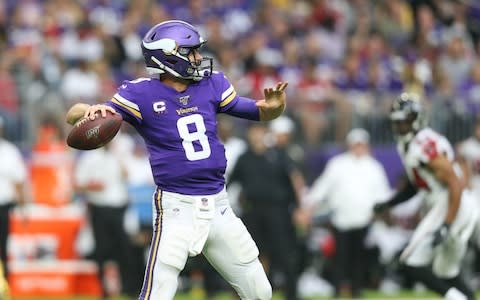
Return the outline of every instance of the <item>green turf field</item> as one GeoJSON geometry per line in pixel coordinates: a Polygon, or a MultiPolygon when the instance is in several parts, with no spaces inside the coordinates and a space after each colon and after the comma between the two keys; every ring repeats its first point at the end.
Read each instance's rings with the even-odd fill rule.
{"type": "MultiPolygon", "coordinates": [[[[442,298],[432,293],[416,293],[408,291],[403,292],[393,295],[387,295],[380,293],[376,291],[366,291],[363,299],[389,299],[394,300],[425,299],[442,299],[442,298]]],[[[34,298],[31,297],[27,298],[15,298],[11,300],[98,300],[90,297],[60,298],[50,297],[37,298],[37,297],[34,298]]],[[[192,295],[188,293],[183,293],[176,296],[174,300],[206,300],[205,298],[192,295]]],[[[232,295],[228,294],[219,294],[213,300],[237,300],[232,295]]],[[[283,297],[277,292],[271,300],[283,300],[283,297]]],[[[321,298],[306,298],[303,300],[316,300],[333,299],[328,297],[321,298]]],[[[110,300],[128,300],[128,299],[120,297],[115,297],[110,300]]],[[[479,294],[476,296],[480,296],[480,292],[479,294]]]]}

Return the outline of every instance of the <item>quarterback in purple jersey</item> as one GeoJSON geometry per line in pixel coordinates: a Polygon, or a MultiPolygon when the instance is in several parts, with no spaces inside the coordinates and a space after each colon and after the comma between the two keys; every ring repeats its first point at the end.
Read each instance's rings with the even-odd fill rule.
{"type": "Polygon", "coordinates": [[[269,121],[281,115],[285,108],[287,83],[279,82],[276,87],[263,90],[265,98],[257,101],[239,96],[223,73],[213,71],[211,58],[203,57],[198,51],[205,42],[194,26],[182,21],[172,20],[155,25],[142,39],[142,48],[149,77],[124,82],[108,103],[90,106],[82,103],[74,104],[67,113],[67,123],[73,124],[82,117],[94,119],[97,112],[106,117],[106,111],[118,113],[140,133],[146,144],[157,189],[153,197],[154,221],[154,231],[142,289],[139,299],[173,299],[177,288],[178,275],[185,265],[187,258],[202,253],[237,292],[241,299],[271,299],[271,286],[259,261],[257,247],[244,225],[231,209],[225,188],[224,175],[226,165],[225,150],[217,135],[216,114],[221,113],[256,121],[269,121]]]}

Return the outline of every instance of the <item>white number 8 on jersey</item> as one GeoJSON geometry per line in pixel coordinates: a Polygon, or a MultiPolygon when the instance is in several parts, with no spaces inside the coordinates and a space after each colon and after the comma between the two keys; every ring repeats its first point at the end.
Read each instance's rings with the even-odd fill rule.
{"type": "Polygon", "coordinates": [[[185,150],[186,156],[188,160],[192,161],[199,160],[207,158],[211,155],[211,150],[206,132],[206,128],[205,126],[203,117],[199,114],[194,114],[192,115],[186,116],[178,119],[177,123],[177,127],[179,134],[182,139],[182,145],[185,150]],[[189,132],[188,125],[190,124],[194,124],[197,131],[193,132],[189,132]],[[200,143],[201,149],[195,150],[193,143],[194,141],[198,141],[200,143]]]}

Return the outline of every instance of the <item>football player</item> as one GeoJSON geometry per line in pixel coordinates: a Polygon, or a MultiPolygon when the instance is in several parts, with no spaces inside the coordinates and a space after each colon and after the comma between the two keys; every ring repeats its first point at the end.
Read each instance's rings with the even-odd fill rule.
{"type": "Polygon", "coordinates": [[[217,270],[235,289],[241,299],[271,299],[272,289],[258,258],[258,248],[244,225],[231,209],[225,187],[224,175],[226,164],[224,147],[217,135],[216,114],[221,113],[256,121],[269,121],[281,115],[285,108],[287,83],[281,82],[273,88],[265,88],[264,93],[265,98],[257,101],[239,96],[224,74],[212,70],[212,59],[201,55],[200,48],[206,43],[195,27],[185,22],[177,20],[171,20],[156,25],[147,32],[142,41],[142,48],[149,77],[124,82],[110,101],[104,104],[91,106],[81,103],[75,104],[67,113],[67,122],[73,124],[83,116],[94,120],[96,112],[105,117],[107,110],[118,113],[140,133],[146,144],[157,189],[153,197],[154,221],[154,231],[142,289],[139,299],[173,299],[177,288],[178,275],[184,267],[188,257],[202,253],[217,270]]]}
{"type": "Polygon", "coordinates": [[[470,191],[466,189],[461,178],[461,171],[458,165],[454,163],[454,152],[449,141],[443,136],[426,126],[425,113],[420,99],[415,94],[403,93],[393,102],[390,118],[397,143],[397,148],[404,164],[409,179],[408,183],[387,202],[375,204],[374,209],[377,213],[409,199],[420,192],[427,210],[414,232],[408,244],[401,254],[400,258],[409,274],[414,278],[422,282],[431,289],[443,295],[447,299],[474,299],[474,294],[460,276],[460,266],[467,249],[467,243],[474,229],[478,215],[478,210],[470,191]]]}

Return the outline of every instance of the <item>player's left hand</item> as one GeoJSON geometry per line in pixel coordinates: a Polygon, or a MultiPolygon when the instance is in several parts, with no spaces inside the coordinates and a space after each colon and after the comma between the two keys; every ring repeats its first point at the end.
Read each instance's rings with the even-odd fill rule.
{"type": "Polygon", "coordinates": [[[267,110],[276,109],[280,107],[285,106],[286,98],[285,90],[288,85],[288,82],[278,82],[275,88],[265,88],[264,93],[265,99],[260,100],[256,102],[256,106],[267,110]]]}
{"type": "Polygon", "coordinates": [[[446,240],[449,233],[449,228],[450,226],[448,224],[444,223],[433,233],[432,247],[435,247],[441,244],[446,240]]]}

